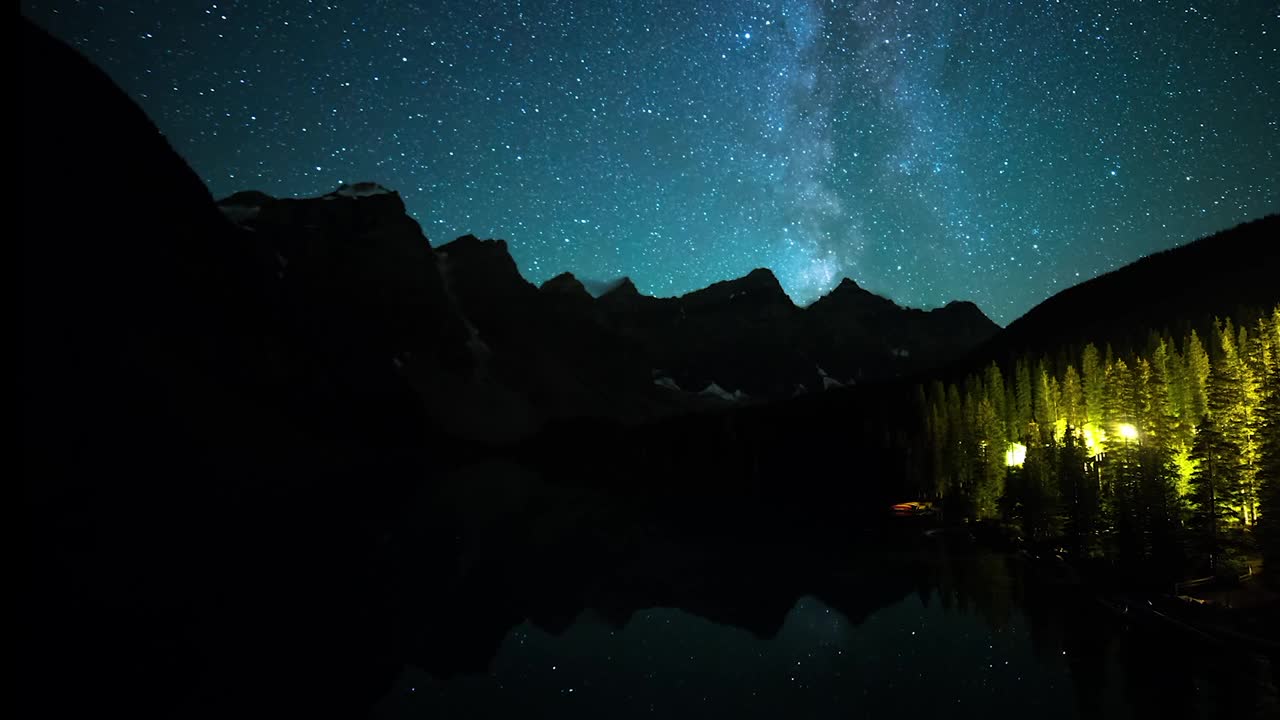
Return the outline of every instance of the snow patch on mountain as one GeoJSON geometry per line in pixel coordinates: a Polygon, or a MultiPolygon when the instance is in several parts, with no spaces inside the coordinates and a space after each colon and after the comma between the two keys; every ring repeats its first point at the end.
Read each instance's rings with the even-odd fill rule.
{"type": "Polygon", "coordinates": [[[218,207],[226,218],[235,224],[239,225],[252,220],[257,217],[261,209],[259,206],[237,205],[219,205],[218,207]]]}
{"type": "Polygon", "coordinates": [[[749,396],[740,390],[736,390],[732,394],[716,383],[712,382],[698,394],[706,396],[714,396],[729,402],[741,402],[749,399],[749,396]]]}
{"type": "Polygon", "coordinates": [[[329,195],[350,198],[359,198],[391,194],[394,192],[376,183],[370,182],[360,182],[352,184],[343,184],[335,191],[329,195]]]}
{"type": "Polygon", "coordinates": [[[682,388],[671,378],[664,375],[653,380],[654,384],[660,387],[675,391],[682,391],[682,388]]]}

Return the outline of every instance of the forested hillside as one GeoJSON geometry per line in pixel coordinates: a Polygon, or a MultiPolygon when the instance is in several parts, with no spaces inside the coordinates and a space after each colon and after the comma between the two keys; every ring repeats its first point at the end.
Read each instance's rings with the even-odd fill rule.
{"type": "Polygon", "coordinates": [[[1200,570],[1224,575],[1248,572],[1246,560],[1260,552],[1280,565],[1280,497],[1280,305],[1260,316],[1219,319],[1207,338],[1192,330],[1181,338],[1153,329],[1143,349],[1120,354],[1108,346],[1085,345],[1079,356],[1047,357],[1023,356],[1004,369],[995,363],[957,383],[935,382],[920,393],[926,438],[926,493],[939,500],[950,516],[1008,523],[1030,542],[1059,546],[1078,559],[1098,560],[1160,579],[1200,570]]]}

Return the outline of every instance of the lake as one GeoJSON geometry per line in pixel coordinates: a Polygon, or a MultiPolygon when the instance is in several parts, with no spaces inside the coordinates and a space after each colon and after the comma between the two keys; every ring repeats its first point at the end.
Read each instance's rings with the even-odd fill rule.
{"type": "Polygon", "coordinates": [[[697,559],[666,596],[637,580],[644,569],[610,570],[610,581],[590,580],[583,606],[566,610],[545,599],[531,601],[530,619],[520,618],[519,586],[538,596],[537,577],[481,583],[459,590],[453,611],[431,621],[440,627],[432,671],[407,666],[373,714],[381,718],[702,718],[1182,718],[1277,718],[1276,663],[1249,654],[1215,651],[1131,628],[1079,590],[1043,583],[1022,557],[940,542],[927,542],[907,550],[887,551],[864,547],[838,563],[797,559],[798,566],[827,565],[815,571],[778,572],[779,562],[763,562],[755,584],[740,577],[757,571],[741,564],[697,578],[697,559]],[[635,593],[609,589],[620,573],[635,593]],[[451,656],[470,668],[451,667],[451,656]],[[497,644],[477,654],[475,645],[497,644]],[[486,613],[506,620],[488,623],[486,613]]]}

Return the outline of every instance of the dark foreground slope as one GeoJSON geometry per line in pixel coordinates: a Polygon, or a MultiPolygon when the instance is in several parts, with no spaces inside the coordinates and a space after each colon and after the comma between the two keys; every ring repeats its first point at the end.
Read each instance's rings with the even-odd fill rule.
{"type": "Polygon", "coordinates": [[[20,32],[21,222],[18,385],[20,546],[18,681],[26,714],[65,718],[88,708],[126,708],[137,716],[226,716],[250,706],[267,715],[287,700],[290,716],[316,710],[347,717],[382,685],[390,646],[388,582],[375,554],[408,485],[430,477],[433,465],[421,403],[384,354],[366,347],[367,333],[335,339],[323,328],[294,314],[280,291],[277,258],[222,217],[205,188],[136,105],[82,57],[24,21],[20,32]]]}

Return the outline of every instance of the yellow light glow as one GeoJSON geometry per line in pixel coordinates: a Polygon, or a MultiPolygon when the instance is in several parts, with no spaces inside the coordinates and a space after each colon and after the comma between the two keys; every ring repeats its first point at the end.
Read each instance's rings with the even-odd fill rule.
{"type": "Polygon", "coordinates": [[[1084,440],[1089,456],[1096,457],[1100,455],[1101,451],[1101,444],[1106,441],[1106,432],[1092,423],[1086,423],[1082,430],[1084,440]]]}
{"type": "Polygon", "coordinates": [[[1125,423],[1118,426],[1118,431],[1121,436],[1127,440],[1132,440],[1138,438],[1138,432],[1135,425],[1125,423]]]}
{"type": "Polygon", "coordinates": [[[1026,445],[1015,443],[1010,443],[1005,455],[1006,459],[1006,465],[1010,467],[1019,467],[1023,465],[1025,461],[1027,450],[1026,445]]]}

